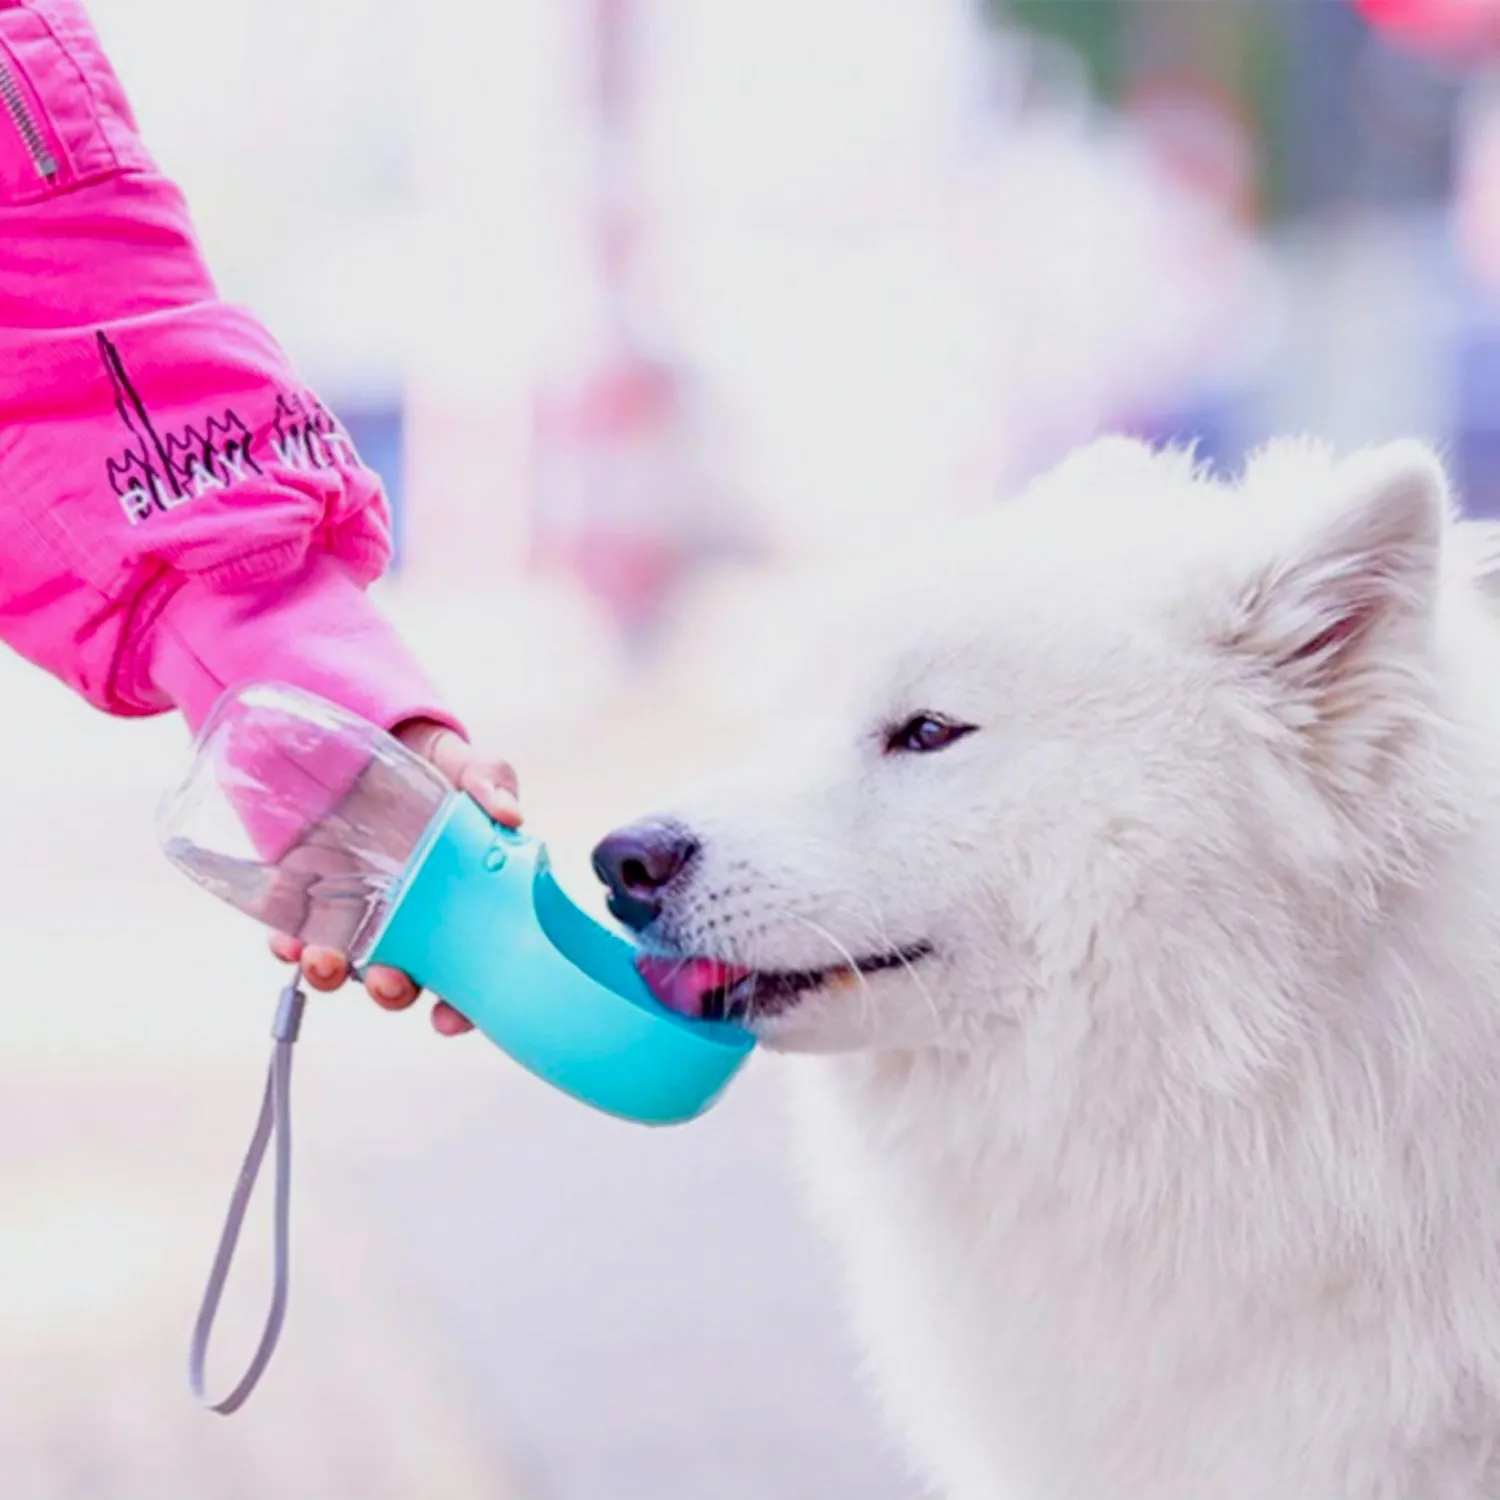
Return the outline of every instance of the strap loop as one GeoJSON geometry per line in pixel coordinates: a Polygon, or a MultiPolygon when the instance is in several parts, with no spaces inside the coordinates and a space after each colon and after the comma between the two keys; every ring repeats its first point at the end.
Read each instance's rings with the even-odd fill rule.
{"type": "Polygon", "coordinates": [[[291,1123],[290,1094],[293,1046],[298,1036],[306,1000],[299,975],[280,992],[272,1029],[273,1047],[258,1119],[230,1203],[192,1336],[189,1357],[189,1384],[196,1399],[209,1410],[224,1415],[233,1414],[244,1404],[267,1369],[282,1330],[288,1298],[291,1167],[291,1123]],[[206,1358],[218,1309],[234,1259],[246,1212],[272,1136],[276,1140],[273,1216],[274,1281],[270,1307],[257,1348],[243,1376],[227,1396],[216,1402],[208,1400],[205,1383],[206,1358]]]}

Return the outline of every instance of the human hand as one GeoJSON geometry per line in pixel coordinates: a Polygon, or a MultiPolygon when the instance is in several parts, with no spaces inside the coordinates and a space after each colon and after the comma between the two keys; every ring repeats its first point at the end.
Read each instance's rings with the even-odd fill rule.
{"type": "MultiPolygon", "coordinates": [[[[468,794],[496,821],[512,829],[522,822],[515,771],[507,762],[484,757],[456,733],[433,721],[418,719],[396,728],[394,737],[441,772],[459,790],[468,794]]],[[[284,962],[299,963],[308,983],[319,991],[332,991],[343,985],[349,977],[348,957],[328,947],[304,945],[300,939],[279,933],[270,940],[273,953],[284,962]]],[[[409,977],[394,969],[378,966],[365,970],[364,985],[371,998],[384,1009],[398,1011],[407,1009],[417,1001],[420,991],[409,977]]],[[[441,1035],[456,1036],[472,1029],[472,1023],[444,1001],[437,1000],[432,1013],[432,1025],[441,1035]]]]}

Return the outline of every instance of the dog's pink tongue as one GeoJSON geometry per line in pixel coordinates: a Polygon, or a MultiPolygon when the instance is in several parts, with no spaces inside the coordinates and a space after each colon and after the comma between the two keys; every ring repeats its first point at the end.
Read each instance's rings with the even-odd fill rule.
{"type": "Polygon", "coordinates": [[[702,1018],[706,1014],[708,997],[748,976],[751,971],[717,960],[702,958],[666,958],[644,955],[637,958],[637,967],[647,985],[663,1006],[681,1015],[695,1019],[702,1018]]]}

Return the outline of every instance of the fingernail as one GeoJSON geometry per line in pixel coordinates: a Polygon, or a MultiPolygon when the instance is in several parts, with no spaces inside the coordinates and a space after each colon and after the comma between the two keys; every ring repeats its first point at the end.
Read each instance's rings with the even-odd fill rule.
{"type": "Polygon", "coordinates": [[[394,1005],[404,997],[404,987],[399,979],[385,975],[372,978],[369,982],[370,989],[375,998],[382,1003],[394,1005]]]}
{"type": "Polygon", "coordinates": [[[324,956],[320,956],[306,964],[306,971],[311,979],[327,982],[335,978],[337,973],[337,963],[332,959],[324,956]]]}

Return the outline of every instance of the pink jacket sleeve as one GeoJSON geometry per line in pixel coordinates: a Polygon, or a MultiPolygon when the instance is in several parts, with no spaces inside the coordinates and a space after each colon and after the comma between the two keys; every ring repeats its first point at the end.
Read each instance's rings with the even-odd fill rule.
{"type": "Polygon", "coordinates": [[[391,557],[388,517],[378,479],[362,464],[337,419],[298,380],[281,349],[253,317],[218,300],[181,194],[154,164],[80,0],[0,0],[0,638],[112,714],[145,716],[178,706],[196,728],[224,687],[249,679],[277,678],[324,695],[387,728],[417,716],[452,723],[430,684],[364,593],[391,557]]]}

